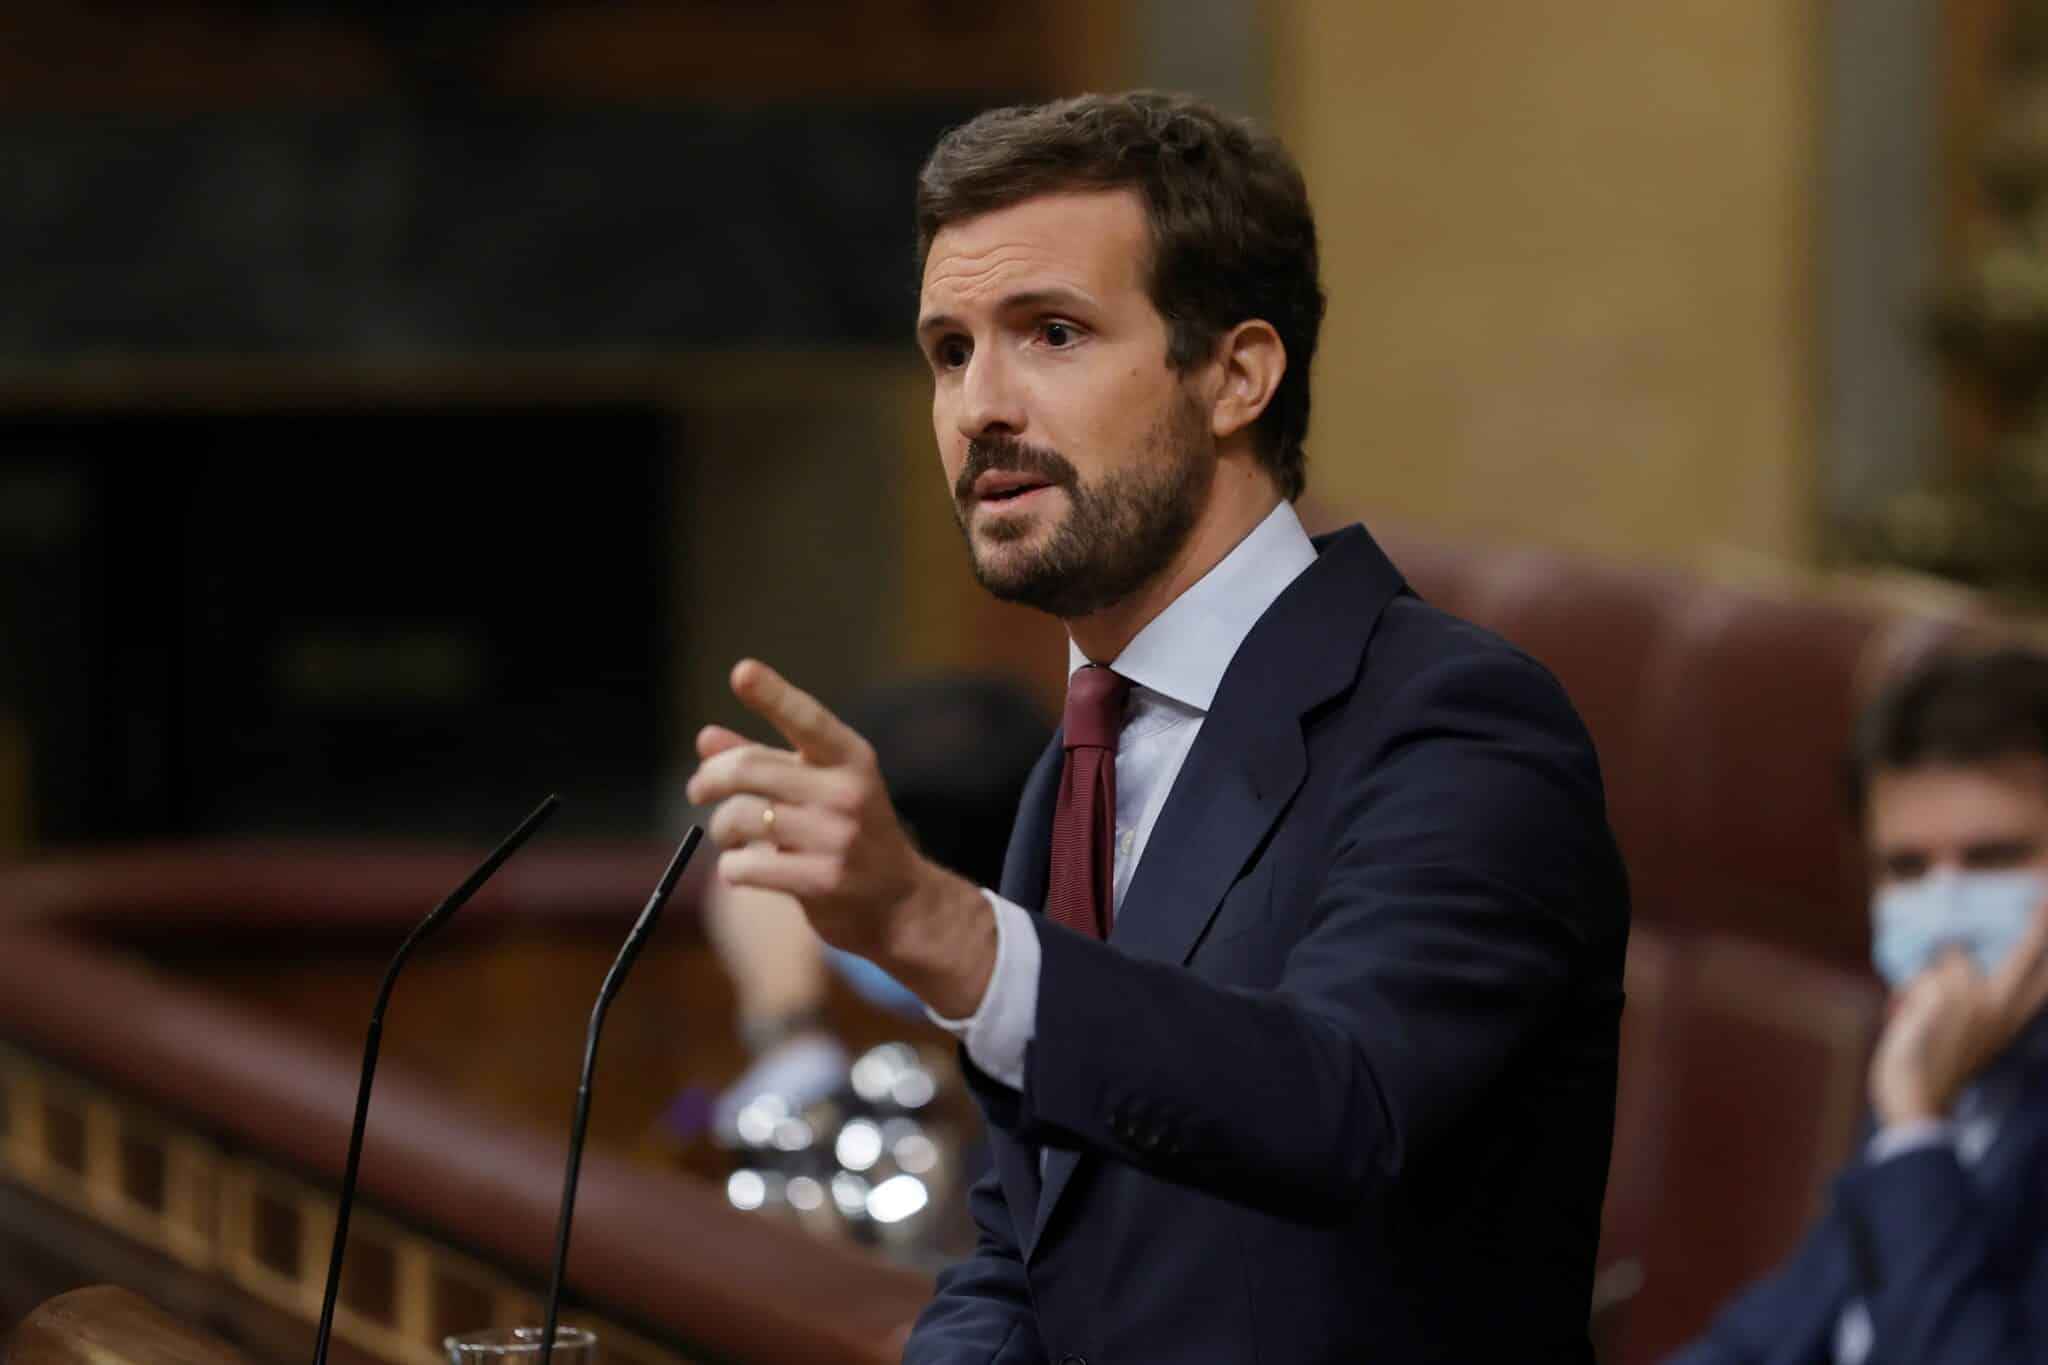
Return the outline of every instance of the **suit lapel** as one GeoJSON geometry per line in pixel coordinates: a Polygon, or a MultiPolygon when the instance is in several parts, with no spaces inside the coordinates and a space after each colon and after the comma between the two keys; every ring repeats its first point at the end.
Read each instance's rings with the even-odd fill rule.
{"type": "MultiPolygon", "coordinates": [[[[1109,943],[1136,956],[1178,964],[1188,960],[1224,898],[1293,799],[1309,769],[1301,724],[1304,715],[1354,683],[1364,642],[1379,614],[1402,587],[1400,577],[1362,528],[1354,527],[1318,541],[1319,559],[1296,579],[1257,623],[1234,657],[1155,825],[1113,925],[1109,943]]],[[[1075,1149],[1047,1150],[1037,1220],[1023,1247],[1028,1260],[1082,1157],[1075,1149]]],[[[1043,905],[1044,875],[1041,870],[1038,900],[1026,905],[1043,905]]],[[[1048,841],[1052,802],[1044,803],[1048,841]]]]}
{"type": "MultiPolygon", "coordinates": [[[[1034,914],[1042,913],[1048,885],[1050,837],[1063,761],[1063,734],[1056,731],[1028,778],[1006,854],[1000,892],[1004,898],[1034,914]]],[[[1038,1146],[1019,1142],[1020,1158],[1013,1166],[1016,1188],[1012,1188],[1013,1179],[1005,1179],[1004,1192],[1023,1253],[1028,1256],[1036,1234],[1041,1185],[1038,1146]]]]}
{"type": "Polygon", "coordinates": [[[1366,634],[1400,586],[1399,576],[1359,527],[1322,542],[1318,559],[1279,598],[1248,634],[1228,669],[1164,806],[1113,925],[1110,942],[1136,955],[1175,964],[1187,961],[1224,898],[1291,801],[1309,769],[1301,721],[1310,711],[1354,684],[1366,634]]]}
{"type": "MultiPolygon", "coordinates": [[[[1218,908],[1225,893],[1299,786],[1307,767],[1295,716],[1281,716],[1290,734],[1271,724],[1248,743],[1210,742],[1217,713],[1212,711],[1185,763],[1146,847],[1174,851],[1171,856],[1143,858],[1113,924],[1109,942],[1138,956],[1171,962],[1184,962],[1218,908]]],[[[1028,1261],[1082,1157],[1074,1148],[1047,1148],[1036,1223],[1023,1247],[1028,1261]]]]}
{"type": "Polygon", "coordinates": [[[1298,789],[1308,767],[1297,714],[1277,707],[1231,720],[1219,706],[1206,720],[1148,839],[1147,849],[1171,850],[1170,855],[1142,859],[1111,929],[1110,942],[1137,956],[1170,963],[1186,962],[1227,892],[1298,789]]]}
{"type": "Polygon", "coordinates": [[[1048,887],[1050,840],[1063,762],[1063,731],[1056,731],[1027,779],[1012,834],[1006,849],[1000,892],[1003,898],[1035,914],[1042,912],[1048,887]]]}

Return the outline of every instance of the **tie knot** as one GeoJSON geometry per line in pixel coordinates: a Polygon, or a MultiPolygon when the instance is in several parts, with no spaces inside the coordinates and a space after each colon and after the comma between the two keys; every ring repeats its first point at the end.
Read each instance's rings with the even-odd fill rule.
{"type": "Polygon", "coordinates": [[[1064,748],[1093,747],[1115,750],[1130,682],[1105,666],[1089,664],[1076,671],[1070,679],[1063,719],[1064,748]]]}

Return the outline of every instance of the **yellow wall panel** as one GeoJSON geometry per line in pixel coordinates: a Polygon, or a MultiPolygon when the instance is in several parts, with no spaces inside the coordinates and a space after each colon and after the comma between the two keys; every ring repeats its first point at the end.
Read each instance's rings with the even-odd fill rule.
{"type": "Polygon", "coordinates": [[[1272,0],[1274,120],[1301,157],[1320,218],[1331,307],[1318,368],[1310,489],[1335,507],[1483,535],[1690,561],[1720,546],[1793,557],[1809,553],[1814,479],[1812,249],[1815,214],[1814,147],[1819,95],[1817,5],[1773,0],[1547,0],[1529,5],[1472,0],[1272,0]]]}

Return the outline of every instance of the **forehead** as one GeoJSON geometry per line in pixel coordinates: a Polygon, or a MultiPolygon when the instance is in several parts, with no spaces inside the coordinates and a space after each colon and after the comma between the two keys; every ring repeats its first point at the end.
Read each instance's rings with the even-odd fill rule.
{"type": "Polygon", "coordinates": [[[1871,779],[1867,815],[1871,842],[1878,847],[1957,847],[1988,840],[2048,837],[2048,758],[2029,754],[2015,754],[1981,763],[1931,764],[1904,769],[1879,769],[1871,779]]]}
{"type": "Polygon", "coordinates": [[[1104,302],[1121,290],[1142,289],[1142,265],[1149,249],[1148,227],[1142,204],[1134,190],[1064,192],[1039,196],[946,226],[935,235],[926,259],[921,295],[922,309],[955,311],[1023,290],[1045,287],[1077,288],[1104,302]]]}

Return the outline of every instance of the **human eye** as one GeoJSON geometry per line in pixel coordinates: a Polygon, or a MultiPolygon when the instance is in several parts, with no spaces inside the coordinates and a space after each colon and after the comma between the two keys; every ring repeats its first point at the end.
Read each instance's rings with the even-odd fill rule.
{"type": "Polygon", "coordinates": [[[944,371],[956,370],[965,366],[971,353],[971,348],[965,337],[958,334],[947,334],[934,341],[929,350],[930,362],[935,370],[944,371]]]}
{"type": "Polygon", "coordinates": [[[1880,881],[1889,884],[1913,882],[1926,875],[1929,869],[1930,861],[1926,854],[1915,851],[1900,851],[1886,854],[1879,859],[1878,875],[1880,881]]]}
{"type": "Polygon", "coordinates": [[[1052,349],[1068,349],[1080,340],[1082,335],[1081,329],[1075,323],[1059,318],[1049,318],[1040,321],[1037,327],[1037,339],[1052,349]]]}

